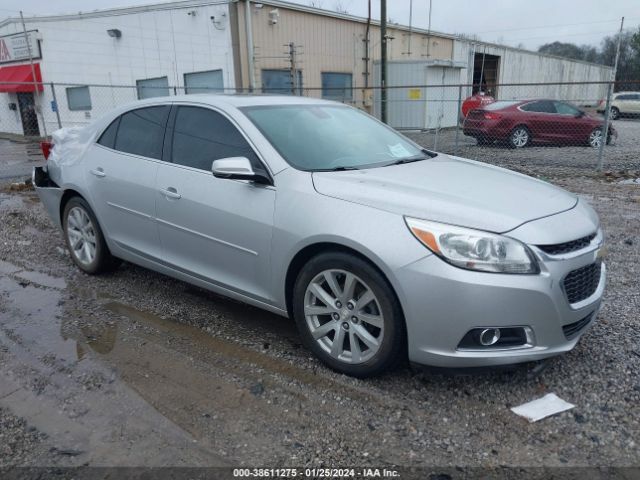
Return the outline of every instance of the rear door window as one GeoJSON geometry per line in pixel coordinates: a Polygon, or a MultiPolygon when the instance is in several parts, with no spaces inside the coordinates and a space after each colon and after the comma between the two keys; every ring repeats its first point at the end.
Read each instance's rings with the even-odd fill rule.
{"type": "Polygon", "coordinates": [[[112,122],[102,134],[99,139],[97,143],[106,147],[113,149],[115,143],[116,135],[119,123],[121,117],[118,117],[112,122]]]}
{"type": "Polygon", "coordinates": [[[521,110],[534,113],[557,113],[553,102],[545,100],[537,101],[526,104],[520,107],[521,110]]]}
{"type": "Polygon", "coordinates": [[[555,106],[555,108],[558,114],[567,115],[571,115],[575,116],[579,114],[580,114],[580,110],[573,106],[564,102],[554,102],[555,106]]]}
{"type": "Polygon", "coordinates": [[[139,155],[150,158],[161,159],[162,155],[163,143],[166,124],[170,109],[171,108],[167,105],[136,109],[126,113],[121,116],[115,143],[115,149],[124,152],[139,155]]]}
{"type": "Polygon", "coordinates": [[[171,160],[174,163],[211,172],[213,160],[231,157],[245,157],[250,160],[254,171],[266,173],[264,167],[247,141],[236,127],[222,114],[206,108],[187,106],[180,106],[177,110],[173,135],[171,160]]]}

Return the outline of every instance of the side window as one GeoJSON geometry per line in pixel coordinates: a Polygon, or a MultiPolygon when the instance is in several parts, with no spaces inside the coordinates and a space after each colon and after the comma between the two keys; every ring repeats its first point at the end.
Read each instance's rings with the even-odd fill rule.
{"type": "Polygon", "coordinates": [[[171,106],[165,105],[144,108],[133,110],[122,115],[117,133],[115,144],[115,149],[124,152],[143,156],[156,159],[160,159],[162,155],[163,144],[165,128],[168,116],[171,106]]]}
{"type": "Polygon", "coordinates": [[[116,136],[117,131],[120,120],[121,117],[117,117],[107,128],[102,134],[97,143],[106,147],[110,148],[114,148],[116,136]]]}
{"type": "Polygon", "coordinates": [[[555,106],[555,108],[558,114],[567,115],[572,115],[574,116],[579,114],[580,112],[581,111],[571,105],[563,102],[554,102],[555,106]]]}
{"type": "Polygon", "coordinates": [[[556,113],[556,110],[552,102],[544,100],[545,101],[540,101],[532,102],[521,107],[521,109],[528,112],[541,113],[556,113]]]}
{"type": "Polygon", "coordinates": [[[264,168],[251,147],[235,126],[224,116],[214,111],[198,107],[183,106],[178,108],[176,115],[172,146],[172,162],[178,164],[200,169],[210,171],[214,160],[229,157],[247,157],[251,162],[254,170],[266,173],[264,168]]]}

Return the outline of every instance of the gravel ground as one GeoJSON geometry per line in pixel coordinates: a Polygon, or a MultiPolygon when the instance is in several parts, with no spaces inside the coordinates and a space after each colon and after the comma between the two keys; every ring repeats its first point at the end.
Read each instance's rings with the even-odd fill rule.
{"type": "Polygon", "coordinates": [[[0,467],[8,466],[23,465],[25,466],[32,465],[37,458],[45,454],[42,448],[47,436],[36,429],[28,425],[25,419],[17,417],[4,408],[0,408],[0,467]]]}
{"type": "MultiPolygon", "coordinates": [[[[510,371],[485,371],[469,375],[458,372],[413,371],[406,367],[376,379],[359,380],[339,375],[323,367],[302,347],[293,322],[218,296],[127,263],[111,274],[91,278],[73,267],[60,233],[54,229],[33,192],[1,191],[0,196],[0,426],[16,425],[7,430],[16,454],[0,447],[0,465],[29,463],[33,465],[203,465],[306,466],[387,465],[483,467],[515,466],[524,468],[564,466],[640,466],[640,318],[640,186],[618,182],[640,172],[640,159],[621,150],[620,158],[607,155],[613,174],[596,174],[571,157],[574,148],[557,149],[543,161],[529,148],[522,152],[470,146],[466,156],[482,149],[483,160],[544,178],[585,197],[598,211],[607,235],[609,281],[600,318],[571,353],[549,361],[543,371],[535,373],[530,365],[510,371]],[[552,391],[577,408],[532,424],[514,415],[508,408],[535,399],[552,391]]],[[[629,123],[629,131],[640,131],[640,123],[629,123]]]]}

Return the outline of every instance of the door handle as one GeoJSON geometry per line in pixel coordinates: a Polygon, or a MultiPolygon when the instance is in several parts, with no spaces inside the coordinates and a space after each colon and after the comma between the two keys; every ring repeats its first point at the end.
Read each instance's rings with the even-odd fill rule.
{"type": "Polygon", "coordinates": [[[98,177],[105,177],[106,175],[104,171],[100,166],[99,168],[92,170],[90,170],[90,173],[98,177]]]}
{"type": "Polygon", "coordinates": [[[160,190],[162,194],[169,198],[175,199],[179,199],[182,197],[181,196],[174,187],[169,187],[166,189],[162,189],[160,190]]]}

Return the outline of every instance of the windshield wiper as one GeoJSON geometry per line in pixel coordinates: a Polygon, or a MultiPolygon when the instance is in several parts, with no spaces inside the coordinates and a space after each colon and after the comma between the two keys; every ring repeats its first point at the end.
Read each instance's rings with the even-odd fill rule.
{"type": "Polygon", "coordinates": [[[425,160],[431,157],[429,157],[422,155],[413,155],[415,156],[406,157],[395,160],[384,165],[385,166],[397,165],[415,162],[425,160]]]}
{"type": "Polygon", "coordinates": [[[320,169],[314,171],[323,172],[340,171],[355,170],[359,170],[359,168],[351,166],[339,166],[335,167],[326,169],[320,169]]]}

